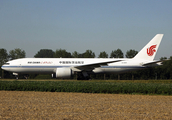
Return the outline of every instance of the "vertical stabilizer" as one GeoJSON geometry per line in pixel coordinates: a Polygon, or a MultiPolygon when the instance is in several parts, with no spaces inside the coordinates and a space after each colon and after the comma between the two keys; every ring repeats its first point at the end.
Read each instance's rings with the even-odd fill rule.
{"type": "Polygon", "coordinates": [[[133,58],[136,59],[141,59],[153,61],[156,54],[161,41],[163,36],[163,34],[157,34],[143,49],[133,58]]]}

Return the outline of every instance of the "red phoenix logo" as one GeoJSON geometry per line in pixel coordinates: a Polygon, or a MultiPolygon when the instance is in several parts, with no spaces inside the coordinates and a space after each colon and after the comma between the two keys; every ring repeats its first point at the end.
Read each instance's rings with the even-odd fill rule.
{"type": "Polygon", "coordinates": [[[153,52],[156,52],[155,47],[156,49],[156,45],[152,45],[151,47],[147,48],[147,53],[150,57],[151,56],[155,53],[153,52]]]}

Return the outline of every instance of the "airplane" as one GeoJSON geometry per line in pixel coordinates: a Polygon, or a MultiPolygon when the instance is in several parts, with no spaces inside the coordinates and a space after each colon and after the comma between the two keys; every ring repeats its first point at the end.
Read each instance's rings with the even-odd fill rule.
{"type": "Polygon", "coordinates": [[[89,74],[105,73],[122,73],[130,71],[143,69],[160,65],[162,61],[153,60],[156,54],[163,36],[163,34],[157,34],[146,46],[142,48],[140,52],[134,57],[129,59],[130,58],[24,58],[12,60],[5,63],[1,68],[6,71],[13,72],[13,75],[15,75],[17,79],[19,74],[52,74],[53,79],[54,78],[71,78],[72,75],[80,73],[81,77],[76,79],[89,79],[89,74]]]}

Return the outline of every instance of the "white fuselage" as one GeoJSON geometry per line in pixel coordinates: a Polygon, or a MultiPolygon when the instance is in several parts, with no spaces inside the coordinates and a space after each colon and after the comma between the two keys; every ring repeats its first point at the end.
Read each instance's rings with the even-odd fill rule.
{"type": "MultiPolygon", "coordinates": [[[[91,72],[96,73],[110,73],[123,72],[144,68],[146,67],[141,65],[143,64],[143,63],[148,61],[141,61],[130,59],[118,59],[110,58],[112,59],[94,58],[22,58],[24,59],[19,59],[10,61],[3,65],[2,68],[4,70],[16,73],[28,73],[26,74],[33,73],[55,73],[57,68],[71,68],[73,71],[80,72],[82,71],[78,69],[75,67],[80,66],[99,63],[108,61],[121,60],[120,62],[109,63],[108,65],[103,65],[99,67],[95,67],[91,72]]],[[[89,68],[87,71],[88,72],[90,72],[89,68]]]]}

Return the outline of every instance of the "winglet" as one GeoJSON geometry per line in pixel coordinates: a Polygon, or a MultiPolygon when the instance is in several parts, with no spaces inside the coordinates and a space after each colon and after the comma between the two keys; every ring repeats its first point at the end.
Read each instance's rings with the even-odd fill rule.
{"type": "Polygon", "coordinates": [[[163,34],[157,34],[143,49],[132,59],[141,59],[153,61],[154,58],[156,54],[161,41],[163,36],[163,34]]]}

